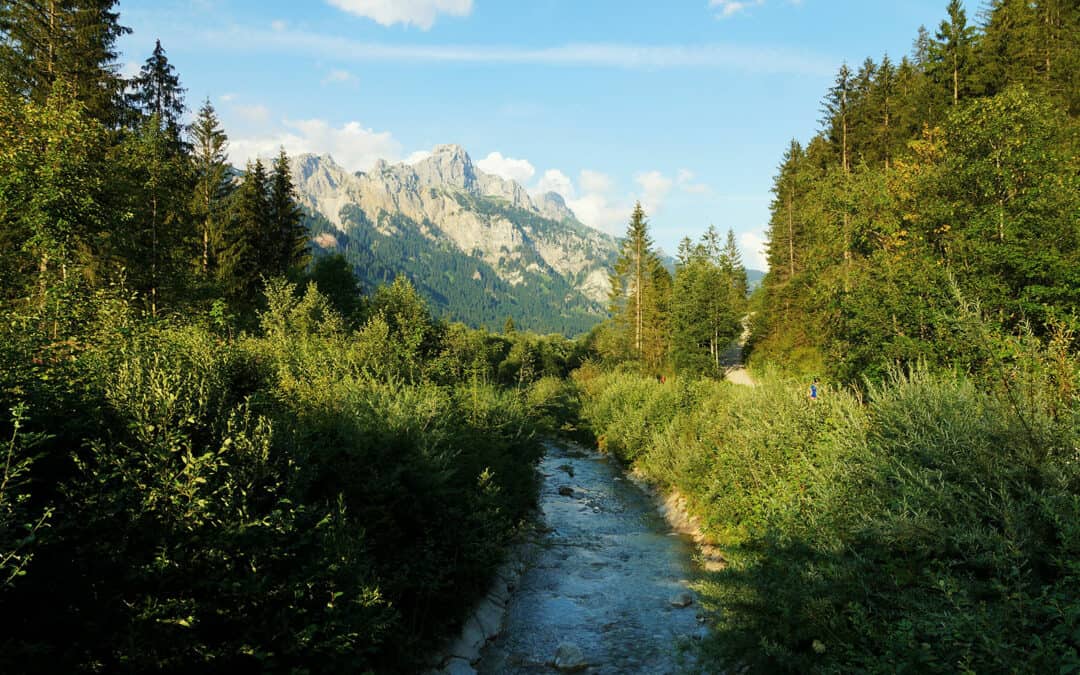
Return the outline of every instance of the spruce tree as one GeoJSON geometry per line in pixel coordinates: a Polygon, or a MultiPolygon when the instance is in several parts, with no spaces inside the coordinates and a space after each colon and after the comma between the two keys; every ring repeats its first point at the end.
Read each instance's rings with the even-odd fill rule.
{"type": "Polygon", "coordinates": [[[258,159],[253,163],[249,163],[244,178],[233,195],[224,245],[220,258],[218,273],[223,288],[233,300],[242,303],[253,303],[259,292],[262,278],[268,270],[273,270],[276,260],[267,202],[267,177],[264,165],[258,159]]]}
{"type": "Polygon", "coordinates": [[[947,89],[949,98],[954,106],[958,104],[961,96],[972,94],[970,82],[976,33],[974,26],[968,25],[966,14],[960,0],[950,0],[947,8],[948,18],[941,23],[936,35],[936,39],[930,42],[930,72],[938,83],[947,89]]]}
{"type": "Polygon", "coordinates": [[[129,82],[130,91],[127,95],[127,99],[132,108],[146,118],[154,117],[162,128],[169,133],[177,147],[181,147],[181,118],[185,109],[184,98],[185,89],[181,87],[179,77],[174,68],[169,62],[158,39],[152,54],[141,68],[140,73],[129,82]]]}
{"type": "Polygon", "coordinates": [[[273,166],[273,173],[270,179],[268,202],[268,214],[271,238],[271,254],[274,261],[273,268],[275,274],[285,274],[294,268],[306,265],[310,256],[307,230],[303,223],[303,213],[296,201],[294,188],[285,151],[282,146],[273,166]]]}
{"type": "Polygon", "coordinates": [[[116,40],[131,30],[119,24],[119,14],[113,10],[118,0],[9,0],[0,4],[0,76],[14,91],[41,104],[50,96],[55,81],[62,80],[70,84],[75,99],[83,103],[91,116],[109,125],[115,124],[119,116],[118,95],[122,88],[122,81],[116,73],[116,40]]]}
{"type": "Polygon", "coordinates": [[[185,251],[184,241],[190,229],[190,199],[193,184],[191,166],[185,157],[176,152],[173,134],[159,123],[154,113],[114,150],[114,165],[118,167],[125,180],[122,193],[124,203],[123,216],[113,240],[113,252],[126,271],[128,282],[145,297],[151,315],[157,315],[163,301],[178,298],[183,287],[185,251]]]}
{"type": "Polygon", "coordinates": [[[637,203],[633,211],[620,256],[615,265],[611,278],[610,311],[615,321],[618,332],[624,336],[627,348],[635,358],[643,358],[645,351],[650,320],[659,320],[656,309],[660,299],[657,295],[663,290],[656,287],[653,283],[662,267],[648,232],[648,223],[641,204],[637,203]]]}
{"type": "Polygon", "coordinates": [[[226,154],[228,139],[219,122],[212,104],[206,99],[191,127],[192,162],[194,174],[195,186],[192,203],[192,216],[197,229],[194,257],[196,266],[204,278],[210,276],[216,263],[217,251],[221,244],[220,238],[227,200],[233,189],[226,154]]]}

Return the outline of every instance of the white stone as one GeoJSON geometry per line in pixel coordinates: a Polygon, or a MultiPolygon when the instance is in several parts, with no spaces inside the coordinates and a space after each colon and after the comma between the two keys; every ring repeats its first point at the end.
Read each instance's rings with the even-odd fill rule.
{"type": "Polygon", "coordinates": [[[494,637],[500,632],[505,611],[503,607],[488,599],[484,599],[476,609],[473,616],[483,629],[485,641],[494,637]]]}
{"type": "Polygon", "coordinates": [[[583,652],[578,646],[571,643],[563,643],[558,646],[553,664],[555,668],[563,671],[570,672],[585,669],[589,665],[584,656],[583,652]]]}

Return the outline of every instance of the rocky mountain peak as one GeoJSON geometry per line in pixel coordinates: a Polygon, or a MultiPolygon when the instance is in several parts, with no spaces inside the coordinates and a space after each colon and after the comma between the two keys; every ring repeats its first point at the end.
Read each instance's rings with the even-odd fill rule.
{"type": "Polygon", "coordinates": [[[550,191],[537,196],[535,199],[536,206],[540,213],[546,217],[555,221],[572,220],[576,220],[574,213],[570,210],[562,196],[555,192],[550,191]]]}
{"type": "Polygon", "coordinates": [[[435,146],[431,155],[413,166],[414,170],[422,184],[439,187],[445,186],[472,192],[476,190],[477,176],[476,168],[468,154],[461,146],[453,144],[435,146]]]}

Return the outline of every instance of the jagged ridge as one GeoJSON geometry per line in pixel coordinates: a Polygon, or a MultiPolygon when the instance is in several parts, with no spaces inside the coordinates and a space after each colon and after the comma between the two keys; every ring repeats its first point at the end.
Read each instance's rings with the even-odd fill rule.
{"type": "MultiPolygon", "coordinates": [[[[330,156],[301,155],[292,160],[292,169],[302,204],[352,240],[372,240],[372,232],[356,237],[358,228],[370,228],[383,237],[420,238],[445,253],[448,246],[478,262],[473,278],[493,274],[514,290],[518,306],[536,306],[535,298],[522,302],[527,294],[560,292],[564,297],[546,299],[563,304],[571,315],[583,311],[600,319],[608,291],[608,272],[617,252],[614,238],[581,224],[559,195],[550,192],[533,198],[519,183],[480,171],[460,145],[437,145],[429,157],[414,164],[392,164],[379,160],[369,171],[351,174],[336,164],[330,156]]],[[[334,249],[341,244],[330,232],[320,231],[319,245],[334,249]]],[[[418,269],[414,263],[413,269],[430,280],[438,278],[442,270],[418,269]]],[[[448,289],[432,288],[433,293],[449,298],[448,289]]],[[[381,260],[382,265],[393,265],[393,260],[381,260]]],[[[454,307],[448,307],[450,315],[457,314],[454,307]]]]}

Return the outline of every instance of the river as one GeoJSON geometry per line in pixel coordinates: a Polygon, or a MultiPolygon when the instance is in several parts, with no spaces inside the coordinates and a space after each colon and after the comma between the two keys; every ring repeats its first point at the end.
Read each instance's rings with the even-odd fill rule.
{"type": "Polygon", "coordinates": [[[477,670],[484,675],[551,672],[557,649],[567,642],[579,648],[589,666],[578,672],[597,674],[621,673],[674,673],[686,671],[693,659],[683,647],[705,631],[697,617],[700,610],[689,587],[698,571],[692,562],[693,546],[690,539],[672,532],[649,496],[625,477],[613,460],[581,448],[550,443],[540,468],[545,477],[539,501],[547,531],[540,539],[507,607],[504,631],[484,649],[477,670]]]}

